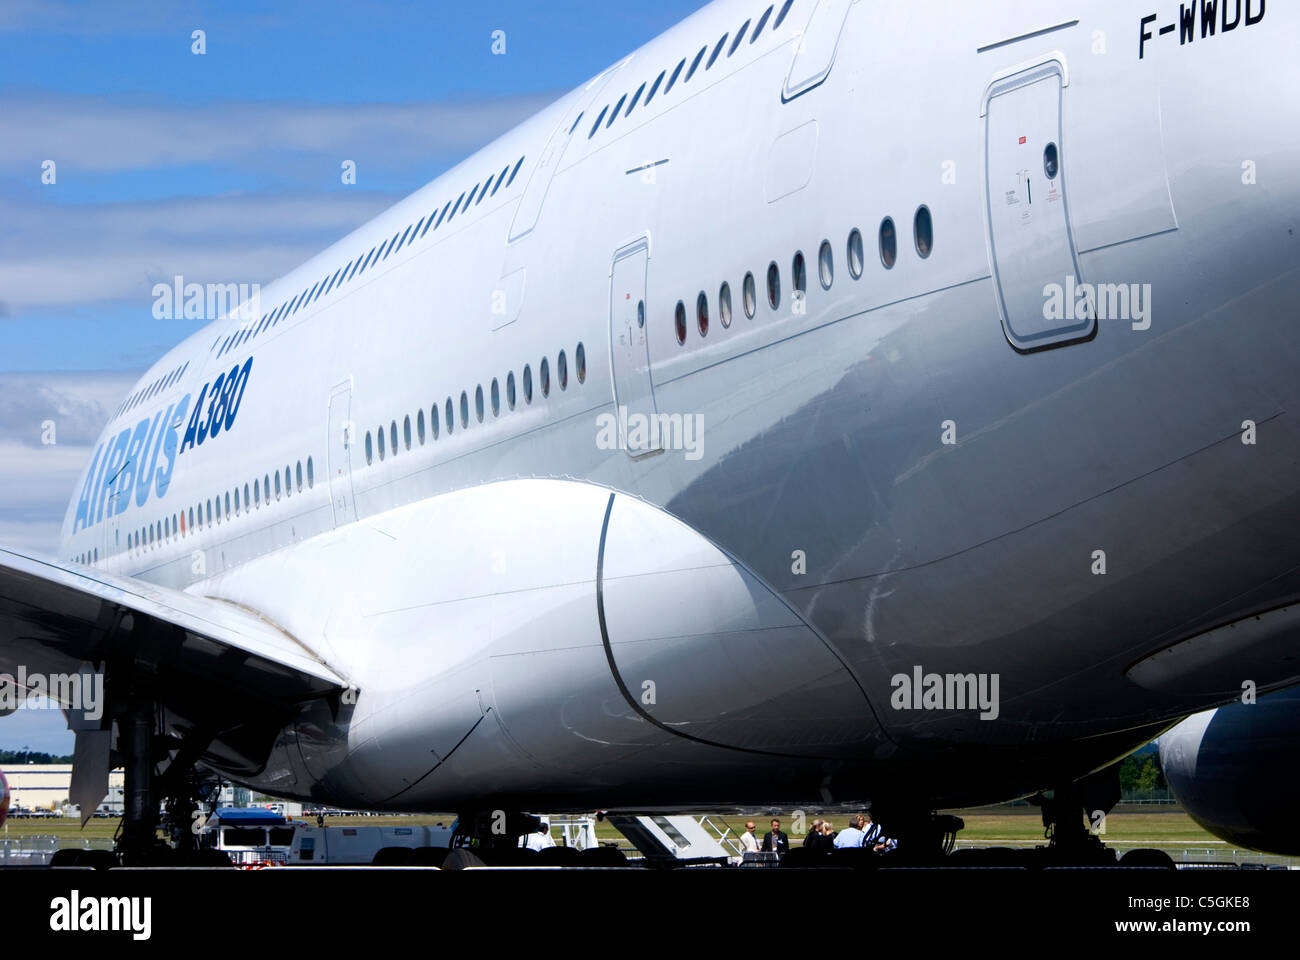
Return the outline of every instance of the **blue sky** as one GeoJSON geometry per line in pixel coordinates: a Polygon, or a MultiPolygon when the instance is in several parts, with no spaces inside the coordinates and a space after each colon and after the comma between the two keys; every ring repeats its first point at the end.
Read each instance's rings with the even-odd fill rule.
{"type": "MultiPolygon", "coordinates": [[[[152,318],[152,285],[178,274],[197,282],[268,283],[533,113],[704,5],[703,0],[662,0],[650,5],[600,0],[477,0],[473,2],[246,2],[3,0],[0,4],[0,369],[0,545],[52,554],[63,509],[94,437],[139,371],[194,329],[189,323],[152,318]],[[59,443],[40,443],[42,422],[59,423],[59,443]],[[342,160],[357,163],[357,185],[341,184],[342,160]],[[504,31],[505,55],[493,55],[493,33],[504,31]],[[204,30],[205,54],[193,53],[194,30],[204,30]],[[54,184],[41,182],[45,161],[54,161],[54,184]]],[[[0,746],[71,752],[71,741],[56,713],[34,712],[0,720],[0,746]]]]}

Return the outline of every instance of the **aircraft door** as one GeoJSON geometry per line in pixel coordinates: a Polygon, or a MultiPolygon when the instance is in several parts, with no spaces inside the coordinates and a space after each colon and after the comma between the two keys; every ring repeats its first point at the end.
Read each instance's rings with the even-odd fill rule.
{"type": "Polygon", "coordinates": [[[330,396],[328,416],[327,454],[334,522],[335,527],[357,520],[351,476],[350,455],[355,433],[355,426],[350,417],[351,379],[335,386],[330,396]]]}
{"type": "Polygon", "coordinates": [[[986,143],[986,181],[991,269],[1005,336],[1021,352],[1088,339],[1095,333],[1095,305],[1091,300],[1079,301],[1075,293],[1082,282],[1070,224],[1066,187],[1070,158],[1062,137],[1062,100],[1067,81],[1062,61],[1052,59],[993,82],[985,96],[986,143]]]}
{"type": "Polygon", "coordinates": [[[795,54],[783,86],[782,101],[788,102],[821,84],[829,75],[834,63],[837,47],[853,0],[819,0],[795,46],[795,54]]]}
{"type": "Polygon", "coordinates": [[[649,254],[649,237],[643,236],[615,252],[611,268],[610,341],[614,394],[620,444],[634,459],[661,451],[657,430],[629,430],[629,424],[648,421],[657,411],[651,377],[648,337],[647,277],[649,254]]]}

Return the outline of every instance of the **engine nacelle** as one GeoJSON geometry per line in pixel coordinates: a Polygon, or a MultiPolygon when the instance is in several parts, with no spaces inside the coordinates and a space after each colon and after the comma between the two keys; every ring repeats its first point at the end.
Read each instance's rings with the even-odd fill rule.
{"type": "Polygon", "coordinates": [[[1300,832],[1296,828],[1295,799],[1300,788],[1300,774],[1295,761],[1300,742],[1300,686],[1270,694],[1251,704],[1236,704],[1193,715],[1159,738],[1160,760],[1167,782],[1190,816],[1210,833],[1240,846],[1280,855],[1300,855],[1300,832]]]}

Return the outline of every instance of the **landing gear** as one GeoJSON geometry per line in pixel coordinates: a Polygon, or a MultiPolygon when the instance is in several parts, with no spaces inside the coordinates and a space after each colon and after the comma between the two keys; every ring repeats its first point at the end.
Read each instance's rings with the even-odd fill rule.
{"type": "Polygon", "coordinates": [[[501,810],[463,812],[459,814],[456,827],[451,842],[452,848],[469,848],[479,851],[496,851],[519,850],[519,839],[537,831],[542,827],[542,819],[532,815],[501,810]]]}
{"type": "Polygon", "coordinates": [[[118,737],[117,752],[124,769],[124,814],[114,850],[123,866],[170,866],[229,865],[229,858],[200,848],[198,832],[194,829],[201,800],[212,788],[194,775],[194,763],[211,742],[211,736],[198,729],[181,738],[157,734],[156,704],[144,698],[132,700],[117,718],[118,737]],[[157,769],[166,762],[161,774],[157,769]]]}
{"type": "Polygon", "coordinates": [[[1057,786],[1050,797],[1040,793],[1029,800],[1040,808],[1045,837],[1049,840],[1043,859],[1051,865],[1072,866],[1114,866],[1117,862],[1114,851],[1105,846],[1101,838],[1104,833],[1105,817],[1120,799],[1120,790],[1117,765],[1113,765],[1077,781],[1067,781],[1057,786]]]}
{"type": "Polygon", "coordinates": [[[118,720],[118,749],[125,766],[124,789],[124,816],[117,839],[116,850],[124,866],[140,866],[153,864],[159,855],[161,844],[158,837],[158,802],[153,791],[154,769],[154,712],[152,704],[144,700],[133,700],[118,720]]]}

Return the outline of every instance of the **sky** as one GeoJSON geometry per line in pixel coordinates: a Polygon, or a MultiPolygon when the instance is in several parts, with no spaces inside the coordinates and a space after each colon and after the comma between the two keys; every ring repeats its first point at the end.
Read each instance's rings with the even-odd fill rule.
{"type": "MultiPolygon", "coordinates": [[[[188,0],[0,0],[0,547],[53,555],[64,510],[97,434],[136,378],[159,356],[202,323],[154,319],[152,289],[156,282],[269,283],[532,114],[706,4],[701,0],[662,0],[650,5],[587,0],[366,1],[192,2],[188,0]],[[355,163],[356,184],[343,184],[342,162],[355,163]]],[[[23,710],[0,721],[0,747],[70,753],[73,741],[56,712],[23,710]]]]}

